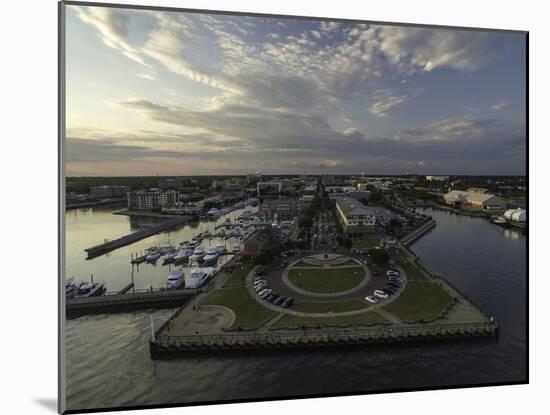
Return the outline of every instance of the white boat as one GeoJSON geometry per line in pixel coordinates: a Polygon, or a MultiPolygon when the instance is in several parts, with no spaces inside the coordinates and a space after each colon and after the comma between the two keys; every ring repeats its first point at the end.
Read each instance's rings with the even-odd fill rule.
{"type": "Polygon", "coordinates": [[[187,241],[184,241],[179,244],[180,248],[185,248],[189,247],[189,241],[185,240],[187,241]]]}
{"type": "Polygon", "coordinates": [[[174,250],[174,251],[169,252],[165,253],[162,257],[163,261],[163,264],[167,264],[172,262],[176,259],[175,258],[179,252],[174,250]]]}
{"type": "Polygon", "coordinates": [[[165,289],[176,289],[181,288],[186,285],[185,284],[185,278],[183,269],[179,268],[178,269],[174,269],[169,275],[168,279],[165,285],[164,286],[165,289]]]}
{"type": "Polygon", "coordinates": [[[199,267],[191,270],[189,282],[187,285],[187,288],[199,288],[213,276],[215,269],[211,267],[199,267]]]}
{"type": "Polygon", "coordinates": [[[235,244],[234,246],[233,244],[232,251],[232,252],[236,254],[237,253],[240,251],[240,246],[239,244],[235,244]]]}
{"type": "Polygon", "coordinates": [[[226,253],[226,246],[224,244],[220,244],[216,246],[216,248],[219,254],[223,254],[226,253]]]}
{"type": "Polygon", "coordinates": [[[214,207],[207,212],[207,216],[209,217],[216,218],[221,216],[221,214],[220,210],[214,207]]]}
{"type": "Polygon", "coordinates": [[[203,259],[206,264],[211,264],[215,263],[218,259],[219,255],[219,252],[217,248],[209,248],[206,252],[206,253],[203,259]]]}
{"type": "Polygon", "coordinates": [[[161,253],[155,250],[147,254],[146,259],[147,262],[154,262],[160,258],[161,254],[161,253]]]}
{"type": "Polygon", "coordinates": [[[205,256],[205,252],[204,248],[200,245],[199,245],[195,247],[195,248],[192,255],[189,257],[190,261],[197,261],[201,259],[205,256]]]}
{"type": "Polygon", "coordinates": [[[73,298],[77,295],[79,287],[74,283],[73,278],[69,278],[65,283],[65,290],[66,298],[69,299],[73,298]]]}
{"type": "Polygon", "coordinates": [[[197,245],[199,245],[200,242],[196,240],[191,240],[193,241],[189,242],[188,246],[190,249],[194,249],[197,245]]]}
{"type": "Polygon", "coordinates": [[[178,251],[174,258],[174,262],[177,264],[178,263],[184,262],[186,260],[193,254],[193,250],[189,248],[183,248],[178,251]]]}
{"type": "Polygon", "coordinates": [[[78,287],[78,291],[76,297],[85,297],[102,296],[105,291],[105,283],[90,283],[84,282],[78,287]]]}

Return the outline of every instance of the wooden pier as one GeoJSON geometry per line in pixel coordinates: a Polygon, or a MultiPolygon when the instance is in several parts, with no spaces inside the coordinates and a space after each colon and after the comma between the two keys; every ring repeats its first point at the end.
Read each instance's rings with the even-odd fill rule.
{"type": "Polygon", "coordinates": [[[148,228],[126,235],[114,240],[108,241],[98,245],[85,249],[88,255],[87,259],[90,259],[99,256],[123,246],[128,245],[163,231],[184,223],[188,221],[188,217],[183,216],[174,218],[162,223],[148,227],[148,228]]]}

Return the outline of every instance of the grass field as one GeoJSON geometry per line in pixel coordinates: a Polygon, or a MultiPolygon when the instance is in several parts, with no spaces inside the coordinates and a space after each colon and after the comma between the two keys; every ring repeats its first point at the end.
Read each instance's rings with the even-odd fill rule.
{"type": "Polygon", "coordinates": [[[290,327],[313,326],[325,326],[346,325],[350,325],[374,323],[382,323],[388,321],[377,313],[373,311],[355,315],[338,317],[305,317],[295,316],[287,314],[273,324],[273,327],[290,327]]]}
{"type": "Polygon", "coordinates": [[[370,306],[371,304],[361,299],[350,299],[336,302],[316,303],[311,302],[309,303],[303,303],[295,304],[292,308],[292,310],[309,313],[339,312],[343,312],[357,310],[366,308],[370,306]]]}
{"type": "Polygon", "coordinates": [[[437,284],[430,282],[408,282],[406,288],[396,300],[384,307],[385,309],[403,321],[413,321],[421,319],[425,320],[429,320],[437,318],[445,307],[452,301],[452,296],[437,284]]]}
{"type": "Polygon", "coordinates": [[[399,266],[403,269],[406,275],[409,280],[422,281],[429,281],[423,272],[419,269],[417,265],[412,263],[409,261],[405,262],[405,260],[400,259],[398,262],[399,266]]]}
{"type": "Polygon", "coordinates": [[[371,249],[376,247],[380,245],[380,239],[378,238],[368,238],[370,239],[354,240],[353,241],[353,248],[360,249],[371,249]]]}
{"type": "Polygon", "coordinates": [[[304,290],[316,293],[334,293],[348,290],[358,285],[364,279],[364,272],[361,266],[349,267],[337,269],[290,269],[288,275],[292,284],[304,290]]]}
{"type": "Polygon", "coordinates": [[[252,298],[247,290],[243,287],[233,287],[235,288],[220,289],[214,290],[200,303],[204,305],[219,305],[227,307],[234,311],[236,319],[232,327],[234,329],[240,327],[244,329],[251,329],[260,327],[269,317],[276,313],[260,305],[256,300],[252,298]]]}
{"type": "Polygon", "coordinates": [[[234,271],[226,281],[222,287],[236,287],[245,285],[245,278],[246,276],[254,266],[251,262],[247,262],[237,265],[234,271]]]}

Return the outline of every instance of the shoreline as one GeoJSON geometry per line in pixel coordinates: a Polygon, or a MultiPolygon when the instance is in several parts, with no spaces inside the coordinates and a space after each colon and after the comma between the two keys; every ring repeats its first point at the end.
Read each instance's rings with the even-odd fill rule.
{"type": "Polygon", "coordinates": [[[113,212],[112,214],[117,215],[123,215],[133,217],[146,217],[164,219],[171,219],[180,217],[189,215],[175,215],[163,214],[163,213],[144,210],[145,211],[137,210],[131,210],[125,209],[127,210],[122,210],[113,212]]]}

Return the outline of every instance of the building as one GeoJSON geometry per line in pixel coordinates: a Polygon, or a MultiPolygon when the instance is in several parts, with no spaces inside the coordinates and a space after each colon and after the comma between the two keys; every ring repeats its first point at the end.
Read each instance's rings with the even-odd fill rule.
{"type": "Polygon", "coordinates": [[[448,181],[450,177],[448,176],[435,176],[429,175],[431,176],[426,176],[426,180],[431,182],[434,181],[438,181],[442,182],[444,181],[448,181]]]}
{"type": "Polygon", "coordinates": [[[362,191],[367,191],[368,183],[362,182],[361,183],[357,183],[357,190],[362,191]]]}
{"type": "Polygon", "coordinates": [[[265,249],[267,243],[269,239],[270,230],[266,229],[260,229],[252,233],[244,242],[242,251],[248,256],[255,256],[265,249]]]}
{"type": "Polygon", "coordinates": [[[375,231],[376,217],[374,210],[351,198],[336,198],[336,210],[343,229],[344,233],[351,238],[361,238],[375,231]]]}
{"type": "Polygon", "coordinates": [[[494,195],[486,193],[479,193],[464,191],[453,190],[444,195],[444,199],[446,204],[461,207],[467,207],[475,209],[492,210],[501,210],[505,208],[505,204],[503,200],[494,195]]]}
{"type": "Polygon", "coordinates": [[[508,220],[514,222],[518,222],[522,223],[526,222],[527,218],[527,211],[524,209],[519,208],[517,209],[511,209],[506,211],[503,216],[508,220]]]}
{"type": "Polygon", "coordinates": [[[467,191],[471,193],[477,193],[486,194],[488,191],[489,190],[485,188],[481,188],[471,187],[470,189],[469,187],[467,191]]]}
{"type": "Polygon", "coordinates": [[[279,181],[270,181],[266,182],[257,182],[257,197],[261,199],[262,198],[276,198],[280,195],[282,188],[282,183],[279,181]]]}
{"type": "Polygon", "coordinates": [[[172,205],[179,202],[179,192],[172,190],[163,191],[155,188],[156,189],[140,190],[141,191],[128,192],[127,197],[128,205],[128,209],[158,209],[164,206],[172,205]]]}
{"type": "Polygon", "coordinates": [[[265,215],[269,218],[274,217],[276,214],[280,220],[291,220],[295,217],[299,216],[303,208],[304,203],[302,200],[293,198],[281,198],[277,199],[265,199],[260,205],[260,213],[265,215]]]}
{"type": "Polygon", "coordinates": [[[364,203],[368,202],[371,192],[369,191],[358,191],[352,190],[344,193],[329,193],[329,198],[331,199],[346,198],[351,198],[364,203]]]}
{"type": "Polygon", "coordinates": [[[129,186],[109,185],[102,186],[90,186],[90,199],[103,199],[119,197],[125,197],[130,190],[129,186]]]}

